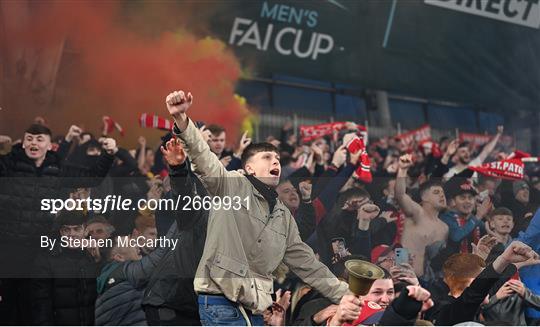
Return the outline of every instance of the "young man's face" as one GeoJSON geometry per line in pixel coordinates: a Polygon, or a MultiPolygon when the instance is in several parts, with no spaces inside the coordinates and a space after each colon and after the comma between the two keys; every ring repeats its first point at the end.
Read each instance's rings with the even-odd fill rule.
{"type": "Polygon", "coordinates": [[[395,254],[393,250],[387,254],[383,256],[381,255],[377,260],[377,265],[387,270],[388,270],[395,265],[395,254]]]}
{"type": "MultiPolygon", "coordinates": [[[[133,237],[142,236],[147,240],[149,239],[154,240],[157,238],[157,228],[155,227],[146,227],[141,231],[135,230],[133,237]]],[[[148,247],[146,246],[141,249],[146,253],[150,253],[153,249],[152,247],[148,247]]]]}
{"type": "Polygon", "coordinates": [[[521,188],[517,193],[515,197],[517,201],[518,201],[525,204],[529,202],[529,199],[530,193],[528,188],[521,188]]]}
{"type": "Polygon", "coordinates": [[[514,226],[513,219],[513,217],[509,215],[496,215],[491,218],[490,222],[490,226],[492,230],[498,234],[503,235],[509,235],[512,230],[514,226]]]}
{"type": "Polygon", "coordinates": [[[105,239],[111,236],[109,226],[103,223],[97,222],[91,224],[87,226],[86,230],[87,234],[93,238],[98,239],[105,239]]]}
{"type": "MultiPolygon", "coordinates": [[[[128,247],[117,247],[112,251],[114,251],[113,258],[114,260],[119,262],[140,260],[142,257],[140,253],[140,250],[136,247],[132,247],[126,246],[128,247]]],[[[127,238],[129,241],[129,236],[122,236],[122,238],[127,238]]]]}
{"type": "Polygon", "coordinates": [[[226,138],[226,134],[225,132],[221,132],[221,133],[217,135],[213,134],[211,136],[209,141],[208,141],[211,151],[216,154],[220,155],[223,151],[225,147],[226,138]]]}
{"type": "MultiPolygon", "coordinates": [[[[60,229],[60,235],[63,236],[73,239],[83,240],[84,236],[84,226],[82,225],[62,225],[60,229]]],[[[70,246],[69,248],[75,248],[71,246],[70,246]]],[[[71,245],[71,242],[68,243],[71,245]]]]}
{"type": "Polygon", "coordinates": [[[422,202],[428,203],[432,205],[433,207],[439,211],[441,211],[445,209],[447,204],[446,203],[446,199],[443,188],[440,186],[432,186],[422,194],[422,202]]]}
{"type": "Polygon", "coordinates": [[[277,186],[276,191],[278,194],[278,198],[290,209],[297,209],[299,206],[300,199],[297,191],[291,183],[290,181],[287,181],[277,186]]]}
{"type": "Polygon", "coordinates": [[[369,292],[363,299],[367,301],[374,302],[378,304],[383,308],[387,308],[390,303],[394,300],[395,296],[394,285],[392,279],[377,279],[373,284],[369,292]]]}
{"type": "Polygon", "coordinates": [[[272,151],[265,151],[263,152],[258,152],[248,159],[245,165],[245,171],[250,174],[257,178],[269,186],[276,186],[279,184],[279,180],[281,172],[280,157],[276,152],[272,151]]]}
{"type": "Polygon", "coordinates": [[[454,209],[460,213],[460,214],[468,216],[472,213],[475,208],[475,198],[472,194],[468,193],[463,193],[454,197],[453,202],[454,200],[454,209]]]}
{"type": "Polygon", "coordinates": [[[471,161],[470,154],[468,147],[460,147],[457,151],[457,155],[458,159],[461,164],[467,164],[471,161]]]}
{"type": "Polygon", "coordinates": [[[52,149],[51,139],[49,135],[45,134],[33,134],[25,133],[23,141],[23,146],[25,153],[29,158],[33,160],[37,160],[45,158],[47,151],[52,149]]]}

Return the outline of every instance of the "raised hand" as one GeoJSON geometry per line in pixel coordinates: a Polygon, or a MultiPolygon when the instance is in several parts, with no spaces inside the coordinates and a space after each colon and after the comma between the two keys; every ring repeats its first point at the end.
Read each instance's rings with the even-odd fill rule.
{"type": "Polygon", "coordinates": [[[311,182],[307,181],[303,181],[299,183],[299,188],[301,195],[302,200],[307,201],[311,200],[312,186],[311,182]]]}
{"type": "Polygon", "coordinates": [[[482,219],[486,218],[489,213],[493,208],[493,205],[491,200],[489,196],[487,196],[482,202],[480,206],[478,207],[477,212],[477,217],[481,219],[482,219]]]}
{"type": "Polygon", "coordinates": [[[341,145],[335,152],[333,156],[332,161],[331,163],[337,168],[341,167],[345,162],[347,157],[347,151],[345,147],[345,145],[341,145]]]}
{"type": "Polygon", "coordinates": [[[143,136],[139,136],[138,141],[138,143],[142,149],[146,148],[146,143],[147,145],[146,138],[143,136]]]}
{"type": "Polygon", "coordinates": [[[423,303],[422,309],[420,310],[425,311],[430,308],[433,307],[434,303],[432,299],[431,300],[431,296],[430,292],[420,286],[407,286],[408,293],[409,297],[410,297],[418,301],[423,303]]]}
{"type": "Polygon", "coordinates": [[[78,138],[79,138],[82,132],[82,129],[79,127],[75,125],[71,125],[65,137],[65,139],[67,142],[71,142],[73,139],[78,138]]]}
{"type": "Polygon", "coordinates": [[[252,139],[248,137],[248,133],[249,132],[245,131],[242,136],[240,140],[238,149],[236,153],[237,156],[240,157],[246,148],[251,144],[252,140],[252,139]]]}
{"type": "Polygon", "coordinates": [[[199,132],[200,132],[202,136],[204,141],[207,142],[210,140],[211,136],[212,135],[210,130],[207,129],[205,125],[204,125],[199,128],[199,132]]]}
{"type": "Polygon", "coordinates": [[[314,153],[315,161],[320,164],[324,163],[323,150],[323,149],[318,146],[314,144],[312,144],[311,147],[312,152],[314,153]]]}
{"type": "Polygon", "coordinates": [[[405,154],[400,157],[398,163],[398,168],[401,170],[408,170],[412,165],[413,164],[412,157],[410,154],[405,154]]]}
{"type": "Polygon", "coordinates": [[[414,271],[414,268],[410,264],[406,263],[401,263],[403,264],[392,266],[390,269],[390,273],[395,283],[402,281],[406,282],[411,285],[416,286],[420,286],[419,281],[414,271]]]}
{"type": "Polygon", "coordinates": [[[497,257],[493,263],[493,269],[499,273],[502,273],[506,268],[510,264],[522,264],[526,263],[529,265],[540,264],[539,255],[534,251],[527,245],[519,241],[513,241],[505,250],[499,257],[497,257]]]}
{"type": "Polygon", "coordinates": [[[456,140],[453,140],[448,144],[446,152],[448,155],[449,156],[453,156],[456,152],[458,148],[459,144],[459,140],[458,139],[454,139],[456,140]]]}
{"type": "Polygon", "coordinates": [[[478,244],[471,243],[472,249],[472,253],[479,256],[483,259],[486,260],[493,247],[497,244],[497,239],[493,236],[489,234],[488,234],[486,235],[485,235],[479,239],[478,244]]]}
{"type": "Polygon", "coordinates": [[[186,155],[182,145],[179,139],[173,138],[166,143],[165,147],[161,146],[160,149],[162,153],[164,158],[169,166],[176,166],[180,165],[184,163],[186,159],[186,155]]]}
{"type": "Polygon", "coordinates": [[[498,127],[497,125],[497,134],[498,134],[502,135],[504,131],[504,127],[503,125],[499,125],[498,127]]]}
{"type": "Polygon", "coordinates": [[[360,219],[371,220],[378,216],[380,209],[377,205],[371,203],[367,203],[363,205],[358,209],[358,214],[357,218],[360,219]]]}
{"type": "Polygon", "coordinates": [[[103,141],[102,146],[105,151],[109,154],[111,155],[115,155],[118,151],[118,148],[115,139],[111,138],[105,138],[103,141]]]}
{"type": "Polygon", "coordinates": [[[385,219],[387,223],[391,223],[397,220],[399,218],[396,216],[391,215],[394,213],[391,211],[383,211],[380,215],[380,217],[385,219]]]}
{"type": "Polygon", "coordinates": [[[181,115],[185,114],[193,102],[193,96],[189,91],[186,95],[184,91],[180,90],[181,91],[175,91],[169,94],[166,98],[166,104],[170,115],[176,119],[180,117],[181,115]]]}

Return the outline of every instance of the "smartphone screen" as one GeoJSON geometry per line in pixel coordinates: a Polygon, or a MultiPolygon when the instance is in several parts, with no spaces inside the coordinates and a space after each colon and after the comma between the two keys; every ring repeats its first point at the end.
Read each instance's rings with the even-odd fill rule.
{"type": "Polygon", "coordinates": [[[395,249],[396,263],[397,265],[404,264],[408,264],[409,262],[409,253],[408,249],[404,248],[397,248],[395,249]]]}

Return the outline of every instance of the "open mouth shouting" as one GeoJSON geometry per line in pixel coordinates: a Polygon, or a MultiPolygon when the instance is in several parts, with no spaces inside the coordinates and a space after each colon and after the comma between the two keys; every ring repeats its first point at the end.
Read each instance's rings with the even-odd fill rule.
{"type": "Polygon", "coordinates": [[[270,175],[273,177],[280,177],[280,170],[279,168],[275,168],[271,170],[270,171],[270,175]]]}

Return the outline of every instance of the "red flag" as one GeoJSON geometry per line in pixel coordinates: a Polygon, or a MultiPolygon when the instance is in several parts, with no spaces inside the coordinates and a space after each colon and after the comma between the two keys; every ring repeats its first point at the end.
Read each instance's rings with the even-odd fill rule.
{"type": "Polygon", "coordinates": [[[144,113],[140,115],[139,120],[140,126],[146,128],[153,128],[157,129],[170,131],[173,127],[173,122],[167,119],[151,114],[144,113]]]}
{"type": "Polygon", "coordinates": [[[109,116],[103,116],[102,119],[105,125],[105,130],[107,134],[108,134],[112,133],[115,129],[118,130],[122,137],[123,135],[124,137],[124,130],[121,125],[116,122],[109,116]]]}
{"type": "Polygon", "coordinates": [[[506,159],[501,161],[497,161],[481,165],[482,166],[472,166],[468,168],[489,177],[495,177],[503,179],[514,180],[519,180],[523,179],[524,175],[524,164],[522,160],[517,158],[512,158],[510,159],[506,159]]]}
{"type": "Polygon", "coordinates": [[[461,132],[459,134],[459,138],[460,142],[464,142],[464,141],[468,142],[472,144],[474,148],[481,146],[483,146],[488,143],[492,138],[492,136],[484,134],[467,133],[461,132]]]}
{"type": "MultiPolygon", "coordinates": [[[[300,125],[299,127],[300,135],[302,142],[308,142],[320,137],[332,135],[334,131],[338,131],[347,128],[347,122],[334,122],[332,123],[326,123],[308,126],[306,125],[300,125]]],[[[365,126],[360,125],[356,125],[356,126],[361,134],[366,134],[367,130],[365,126]]],[[[365,138],[367,140],[367,134],[365,138]]]]}
{"type": "Polygon", "coordinates": [[[429,124],[426,124],[414,130],[404,133],[396,135],[395,138],[400,140],[406,144],[410,150],[413,146],[413,142],[420,143],[424,141],[431,141],[431,128],[429,124]]]}
{"type": "Polygon", "coordinates": [[[374,302],[364,301],[359,315],[352,323],[344,323],[343,326],[349,326],[370,325],[377,325],[385,309],[381,307],[381,306],[374,302]]]}

